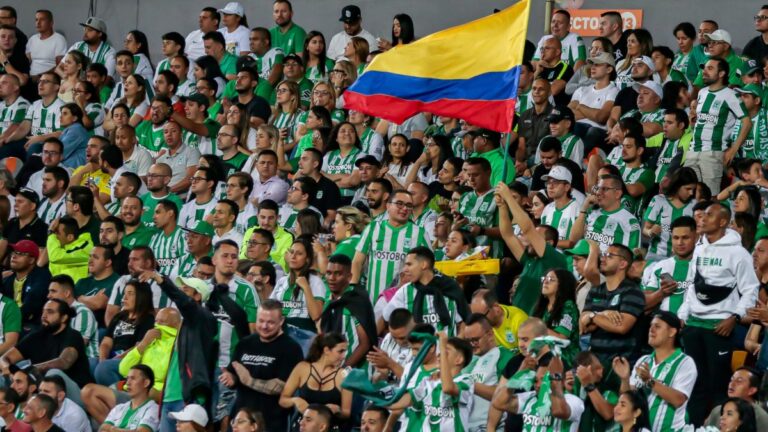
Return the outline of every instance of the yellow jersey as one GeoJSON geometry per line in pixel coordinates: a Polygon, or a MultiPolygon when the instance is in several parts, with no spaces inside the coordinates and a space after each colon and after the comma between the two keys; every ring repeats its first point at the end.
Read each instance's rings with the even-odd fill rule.
{"type": "Polygon", "coordinates": [[[518,347],[518,330],[520,326],[529,316],[521,309],[514,306],[510,306],[499,304],[498,306],[502,309],[504,316],[503,320],[500,326],[493,329],[494,335],[498,346],[511,350],[516,350],[518,347]]]}

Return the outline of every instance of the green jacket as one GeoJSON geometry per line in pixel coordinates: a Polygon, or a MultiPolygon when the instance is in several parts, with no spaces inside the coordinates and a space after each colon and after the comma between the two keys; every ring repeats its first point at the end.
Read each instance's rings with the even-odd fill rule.
{"type": "Polygon", "coordinates": [[[153,388],[159,392],[163,391],[165,381],[171,356],[178,330],[171,327],[160,325],[155,325],[156,329],[160,330],[161,336],[150,343],[143,353],[140,353],[136,347],[128,351],[121,361],[118,370],[121,376],[126,377],[131,367],[139,364],[143,364],[150,367],[154,374],[154,383],[153,388]]]}
{"type": "Polygon", "coordinates": [[[63,247],[54,233],[48,236],[46,245],[49,261],[49,268],[52,275],[65,274],[71,276],[75,283],[88,276],[88,264],[90,252],[94,246],[91,240],[90,232],[84,231],[75,241],[63,247]]]}

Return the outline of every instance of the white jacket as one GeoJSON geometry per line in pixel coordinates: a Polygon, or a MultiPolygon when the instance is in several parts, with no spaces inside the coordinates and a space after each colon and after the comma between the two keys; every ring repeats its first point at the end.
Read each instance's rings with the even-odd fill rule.
{"type": "Polygon", "coordinates": [[[697,270],[707,284],[734,288],[727,297],[718,303],[707,305],[701,302],[701,293],[697,293],[695,285],[687,290],[685,300],[678,313],[679,317],[684,321],[693,316],[703,319],[725,319],[735,313],[742,317],[746,314],[747,308],[754,307],[757,300],[759,284],[753,265],[753,261],[749,252],[742,246],[740,236],[735,230],[727,229],[725,235],[715,242],[710,244],[705,235],[700,239],[694,251],[689,271],[688,280],[694,280],[697,270]]]}

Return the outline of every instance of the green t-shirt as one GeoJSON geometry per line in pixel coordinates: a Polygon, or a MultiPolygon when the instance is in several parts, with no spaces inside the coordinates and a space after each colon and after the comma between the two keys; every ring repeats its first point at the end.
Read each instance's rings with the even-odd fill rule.
{"type": "Polygon", "coordinates": [[[182,386],[178,363],[178,350],[177,346],[174,346],[170,362],[168,368],[167,377],[163,393],[163,402],[174,402],[183,400],[182,386]]]}
{"type": "Polygon", "coordinates": [[[92,296],[98,293],[99,291],[104,290],[104,294],[109,297],[116,282],[120,277],[120,275],[116,273],[112,273],[111,275],[101,280],[96,280],[93,276],[89,276],[78,281],[75,286],[75,298],[82,296],[92,296]]]}
{"type": "Polygon", "coordinates": [[[167,146],[164,137],[164,123],[157,127],[148,120],[143,120],[136,128],[136,137],[139,145],[140,145],[149,151],[152,156],[155,157],[159,151],[167,146]]]}
{"type": "Polygon", "coordinates": [[[579,325],[578,327],[579,312],[575,302],[571,300],[566,300],[564,304],[560,319],[556,322],[549,323],[551,316],[550,312],[546,310],[541,318],[548,326],[552,330],[565,337],[569,340],[570,345],[562,351],[562,358],[566,368],[575,367],[574,360],[579,351],[579,325]]]}
{"type": "Polygon", "coordinates": [[[547,243],[544,253],[542,257],[535,257],[525,252],[521,258],[520,263],[523,267],[515,293],[512,300],[512,304],[523,310],[530,316],[541,294],[541,279],[550,269],[566,269],[567,267],[565,256],[555,248],[547,243]]]}
{"type": "MultiPolygon", "coordinates": [[[[269,82],[263,79],[259,79],[257,85],[254,89],[254,94],[263,98],[271,105],[274,105],[276,101],[276,94],[273,87],[269,83],[269,82]]],[[[236,80],[232,80],[228,81],[221,95],[221,99],[231,99],[237,97],[236,84],[236,80]]]]}
{"type": "Polygon", "coordinates": [[[275,26],[269,30],[271,37],[271,46],[281,48],[285,55],[294,54],[301,54],[303,51],[304,42],[306,37],[306,31],[301,27],[292,22],[290,27],[286,32],[282,33],[280,26],[275,26]]]}
{"type": "Polygon", "coordinates": [[[500,147],[495,149],[481,154],[476,152],[471,155],[471,157],[482,157],[489,161],[491,165],[491,186],[494,187],[501,181],[508,184],[514,181],[515,177],[515,165],[513,157],[506,157],[506,175],[504,176],[505,157],[504,152],[500,147]]]}
{"type": "Polygon", "coordinates": [[[141,198],[143,205],[143,212],[141,218],[141,222],[147,227],[154,228],[154,224],[153,217],[156,205],[160,201],[164,199],[168,199],[175,203],[180,211],[184,204],[177,194],[171,193],[165,196],[156,198],[152,196],[151,192],[146,192],[141,198]]]}
{"type": "Polygon", "coordinates": [[[222,73],[226,76],[231,75],[237,75],[237,70],[236,66],[237,62],[237,56],[234,55],[228,52],[225,52],[224,55],[219,63],[220,68],[222,73]]]}
{"type": "Polygon", "coordinates": [[[343,255],[349,257],[347,258],[353,259],[355,254],[355,250],[359,241],[360,241],[361,236],[358,234],[349,237],[343,240],[337,245],[333,255],[343,255]]]}
{"type": "Polygon", "coordinates": [[[5,334],[12,332],[20,333],[22,325],[21,314],[20,308],[12,298],[4,295],[0,295],[0,330],[2,334],[0,337],[0,342],[4,342],[4,338],[5,334]]]}
{"type": "Polygon", "coordinates": [[[148,227],[142,224],[140,224],[134,232],[129,234],[126,234],[123,239],[122,242],[123,247],[130,249],[140,246],[148,246],[150,242],[151,238],[155,233],[156,229],[152,227],[148,227]]]}
{"type": "Polygon", "coordinates": [[[228,168],[227,173],[227,177],[232,174],[241,170],[241,169],[248,159],[248,155],[241,152],[237,152],[232,158],[226,160],[222,160],[227,168],[228,168]]]}

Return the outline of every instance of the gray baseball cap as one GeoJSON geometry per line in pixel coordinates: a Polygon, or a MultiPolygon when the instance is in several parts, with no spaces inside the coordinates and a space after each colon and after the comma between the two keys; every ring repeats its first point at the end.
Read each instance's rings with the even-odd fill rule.
{"type": "Polygon", "coordinates": [[[90,16],[84,23],[80,23],[80,25],[86,27],[90,27],[102,33],[106,33],[107,29],[106,23],[101,19],[96,17],[90,16]]]}

